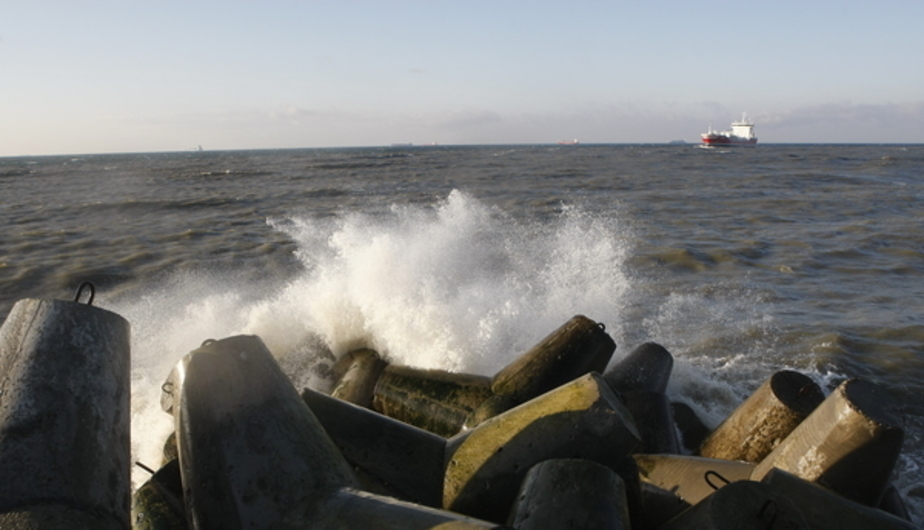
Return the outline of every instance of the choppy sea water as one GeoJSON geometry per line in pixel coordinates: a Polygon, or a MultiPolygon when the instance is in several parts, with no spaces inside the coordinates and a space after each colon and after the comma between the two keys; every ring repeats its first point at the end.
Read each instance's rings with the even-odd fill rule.
{"type": "Polygon", "coordinates": [[[409,147],[4,158],[0,160],[0,319],[20,298],[72,298],[79,283],[90,280],[98,287],[94,305],[120,313],[132,323],[133,458],[156,466],[172,421],[159,407],[160,386],[174,363],[205,340],[243,333],[259,334],[297,385],[325,388],[324,368],[334,357],[356,347],[371,346],[396,363],[490,375],[578,313],[604,323],[619,346],[614,361],[645,341],[659,342],[676,356],[670,397],[690,404],[713,427],[775,371],[794,368],[814,378],[827,391],[849,377],[867,377],[889,388],[907,437],[894,479],[919,525],[924,519],[924,201],[924,145],[763,145],[753,149],[704,149],[687,145],[409,147]]]}

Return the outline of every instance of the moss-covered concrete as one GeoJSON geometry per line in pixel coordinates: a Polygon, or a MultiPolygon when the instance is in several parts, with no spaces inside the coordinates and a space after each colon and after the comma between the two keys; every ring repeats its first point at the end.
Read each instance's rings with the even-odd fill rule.
{"type": "Polygon", "coordinates": [[[531,399],[590,372],[603,373],[616,347],[614,342],[605,331],[603,326],[582,315],[577,315],[501,370],[492,378],[491,389],[494,394],[510,396],[521,402],[531,399]]]}
{"type": "Polygon", "coordinates": [[[506,518],[521,482],[530,468],[539,462],[552,458],[584,458],[615,467],[639,442],[638,432],[628,412],[599,374],[590,373],[486,421],[474,429],[450,439],[447,448],[448,459],[443,488],[443,508],[498,522],[506,518]]]}
{"type": "Polygon", "coordinates": [[[792,371],[779,371],[769,378],[744,402],[721,423],[704,442],[699,451],[700,456],[759,463],[815,409],[824,399],[824,395],[816,383],[803,374],[792,371]]]}
{"type": "Polygon", "coordinates": [[[375,388],[373,409],[391,417],[445,437],[453,436],[461,430],[466,420],[478,406],[492,395],[489,378],[477,375],[453,373],[440,370],[425,370],[406,366],[390,365],[382,371],[375,388]]]}

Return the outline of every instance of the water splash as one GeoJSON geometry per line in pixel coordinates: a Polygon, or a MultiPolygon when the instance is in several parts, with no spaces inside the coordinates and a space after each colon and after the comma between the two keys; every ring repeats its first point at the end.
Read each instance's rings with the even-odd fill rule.
{"type": "Polygon", "coordinates": [[[297,386],[323,387],[324,381],[318,366],[355,347],[372,347],[394,363],[490,375],[578,313],[606,324],[612,336],[621,336],[623,307],[632,284],[623,267],[630,252],[631,232],[614,219],[570,207],[550,222],[521,222],[456,190],[433,207],[394,206],[386,214],[348,214],[319,219],[306,216],[271,220],[271,224],[297,243],[301,272],[280,280],[275,290],[258,292],[217,271],[180,275],[112,308],[133,322],[133,441],[135,458],[156,468],[163,440],[173,427],[168,416],[159,409],[160,387],[174,363],[205,340],[243,333],[260,335],[297,386]]]}
{"type": "MultiPolygon", "coordinates": [[[[629,282],[622,270],[627,252],[626,238],[615,221],[590,218],[578,210],[569,210],[550,225],[520,223],[458,191],[432,209],[395,207],[387,217],[354,214],[333,220],[298,219],[278,226],[299,244],[305,271],[276,298],[255,311],[247,328],[260,334],[269,322],[278,329],[280,316],[290,322],[282,326],[291,329],[301,325],[319,334],[336,355],[360,345],[374,348],[393,361],[414,366],[480,373],[493,372],[578,312],[609,324],[616,320],[629,282]]],[[[277,350],[287,350],[287,344],[279,344],[277,350]]]]}

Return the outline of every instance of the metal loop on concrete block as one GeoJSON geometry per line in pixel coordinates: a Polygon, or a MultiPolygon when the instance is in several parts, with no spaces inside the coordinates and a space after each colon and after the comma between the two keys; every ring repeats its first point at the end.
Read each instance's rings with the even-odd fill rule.
{"type": "Polygon", "coordinates": [[[730,481],[723,476],[717,472],[713,470],[709,470],[704,473],[703,478],[706,483],[714,490],[717,490],[721,487],[730,483],[730,481]],[[725,483],[722,485],[716,485],[711,482],[710,477],[713,476],[725,483]]]}
{"type": "Polygon", "coordinates": [[[91,306],[93,302],[95,295],[95,287],[93,283],[88,281],[84,281],[86,282],[81,283],[77,290],[74,301],[75,303],[79,303],[82,294],[85,288],[89,288],[89,298],[86,305],[91,306]]]}
{"type": "Polygon", "coordinates": [[[135,465],[148,472],[149,474],[153,475],[157,472],[156,471],[143,463],[139,461],[135,461],[135,465]]]}

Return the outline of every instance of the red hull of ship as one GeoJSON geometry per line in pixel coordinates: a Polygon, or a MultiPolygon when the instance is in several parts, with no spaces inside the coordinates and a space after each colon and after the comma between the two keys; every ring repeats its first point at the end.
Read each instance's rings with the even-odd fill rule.
{"type": "Polygon", "coordinates": [[[734,138],[722,135],[703,135],[702,140],[703,144],[709,146],[754,146],[758,143],[756,138],[747,139],[741,138],[734,138]]]}

